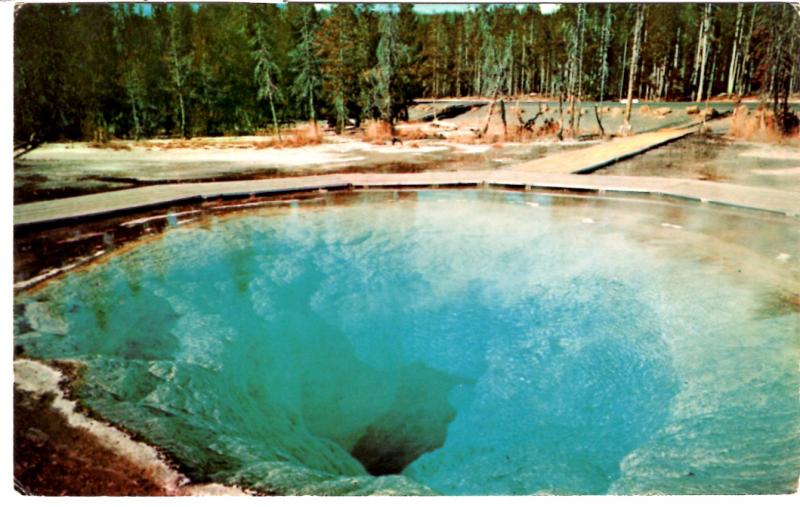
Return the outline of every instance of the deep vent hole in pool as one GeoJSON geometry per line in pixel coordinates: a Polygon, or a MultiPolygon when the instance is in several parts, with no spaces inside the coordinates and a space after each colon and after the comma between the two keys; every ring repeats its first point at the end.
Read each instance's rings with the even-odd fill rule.
{"type": "MultiPolygon", "coordinates": [[[[446,424],[442,424],[441,438],[435,438],[435,442],[425,438],[429,435],[398,435],[390,428],[375,426],[368,427],[364,435],[358,440],[353,448],[349,451],[352,456],[361,463],[370,475],[377,476],[399,474],[411,463],[425,453],[439,448],[443,445],[446,432],[446,424]]],[[[436,432],[433,436],[438,437],[440,432],[436,432]]]]}
{"type": "Polygon", "coordinates": [[[349,450],[350,454],[363,465],[366,471],[373,476],[399,474],[411,463],[424,454],[442,447],[446,439],[448,426],[457,414],[448,401],[448,394],[456,384],[463,383],[463,379],[448,375],[420,364],[415,364],[401,368],[401,379],[397,389],[394,402],[389,410],[361,430],[357,439],[349,450]]]}

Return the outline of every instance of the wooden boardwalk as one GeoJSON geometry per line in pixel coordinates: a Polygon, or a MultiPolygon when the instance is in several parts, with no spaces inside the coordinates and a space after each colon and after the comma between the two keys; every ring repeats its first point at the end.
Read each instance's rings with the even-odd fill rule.
{"type": "Polygon", "coordinates": [[[667,196],[778,213],[800,218],[800,193],[722,183],[654,177],[560,174],[502,170],[498,171],[466,171],[388,174],[340,174],[260,180],[182,184],[159,185],[18,205],[14,209],[14,227],[62,222],[67,220],[114,214],[148,208],[216,198],[244,198],[257,195],[265,195],[324,189],[331,190],[354,188],[446,187],[451,185],[514,187],[533,189],[615,192],[667,196]]]}
{"type": "Polygon", "coordinates": [[[612,141],[599,143],[582,149],[564,152],[506,167],[505,170],[514,171],[534,171],[538,173],[574,174],[586,174],[624,159],[628,158],[687,136],[697,131],[695,127],[676,129],[667,129],[625,137],[616,138],[612,141]]]}

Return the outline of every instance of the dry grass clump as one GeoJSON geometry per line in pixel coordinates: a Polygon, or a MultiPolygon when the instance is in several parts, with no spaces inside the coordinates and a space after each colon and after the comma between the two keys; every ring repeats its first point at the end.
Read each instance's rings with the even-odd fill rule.
{"type": "Polygon", "coordinates": [[[195,141],[185,140],[173,140],[157,145],[157,146],[163,149],[187,149],[191,148],[204,147],[209,143],[196,140],[195,141]]]}
{"type": "MultiPolygon", "coordinates": [[[[398,142],[401,143],[405,141],[420,141],[435,137],[435,133],[426,132],[425,128],[408,124],[400,124],[393,127],[387,122],[380,120],[369,120],[364,123],[363,136],[364,141],[379,145],[389,143],[393,144],[398,142]]],[[[435,123],[430,125],[436,125],[435,123]]]]}
{"type": "MultiPolygon", "coordinates": [[[[672,109],[669,107],[652,107],[646,103],[633,109],[633,113],[643,116],[648,116],[658,118],[662,118],[672,113],[672,109]]],[[[615,116],[623,113],[624,112],[623,108],[614,108],[613,113],[611,108],[608,108],[608,112],[615,116]]]]}
{"type": "Polygon", "coordinates": [[[145,140],[135,142],[133,146],[145,148],[148,150],[152,150],[154,148],[164,150],[178,149],[205,148],[212,146],[220,147],[225,145],[222,143],[212,143],[205,139],[172,139],[174,140],[162,141],[145,140]]]}
{"type": "Polygon", "coordinates": [[[533,125],[527,129],[523,124],[509,129],[508,134],[504,136],[506,142],[524,142],[538,140],[542,138],[555,136],[560,129],[560,123],[557,119],[551,118],[545,118],[543,122],[539,125],[533,125]]]}
{"type": "Polygon", "coordinates": [[[364,131],[364,141],[376,144],[384,144],[392,141],[394,137],[392,125],[385,121],[379,120],[370,120],[365,122],[364,131]]]}
{"type": "Polygon", "coordinates": [[[324,134],[322,128],[317,123],[308,123],[291,130],[290,134],[293,138],[295,143],[299,143],[301,145],[310,145],[321,144],[324,139],[324,134]]]}
{"type": "Polygon", "coordinates": [[[524,110],[517,107],[513,107],[509,108],[510,116],[517,119],[516,125],[509,127],[504,137],[507,142],[525,142],[555,135],[560,129],[560,122],[554,118],[546,117],[542,116],[550,109],[545,107],[540,106],[538,110],[533,116],[526,120],[523,117],[524,110]]]}
{"type": "Polygon", "coordinates": [[[429,135],[419,128],[404,128],[395,130],[396,137],[404,141],[414,141],[427,139],[429,135]]]}
{"type": "Polygon", "coordinates": [[[87,146],[91,148],[100,149],[110,149],[116,151],[130,151],[131,147],[126,143],[115,141],[91,141],[87,146]]]}
{"type": "Polygon", "coordinates": [[[294,148],[321,144],[324,140],[324,135],[322,130],[318,124],[308,123],[282,132],[280,138],[274,136],[269,139],[261,141],[249,142],[244,146],[236,146],[245,148],[250,147],[258,149],[275,148],[294,148]]]}
{"type": "MultiPolygon", "coordinates": [[[[149,150],[155,148],[162,150],[183,149],[256,149],[279,148],[293,148],[311,145],[317,145],[324,142],[324,132],[319,125],[309,123],[300,125],[294,128],[281,131],[280,137],[272,135],[264,139],[236,139],[216,138],[178,139],[166,141],[145,141],[137,142],[136,146],[144,147],[149,150]]],[[[123,149],[130,149],[129,146],[123,149]]]]}
{"type": "Polygon", "coordinates": [[[773,112],[761,104],[753,113],[745,106],[740,105],[735,108],[731,120],[731,127],[729,133],[732,137],[763,142],[778,142],[788,137],[797,137],[799,133],[797,127],[790,128],[788,132],[784,133],[781,128],[773,112]]]}
{"type": "Polygon", "coordinates": [[[464,144],[482,144],[483,140],[479,138],[477,130],[471,130],[469,131],[461,131],[453,135],[448,136],[447,140],[455,143],[464,144]]]}

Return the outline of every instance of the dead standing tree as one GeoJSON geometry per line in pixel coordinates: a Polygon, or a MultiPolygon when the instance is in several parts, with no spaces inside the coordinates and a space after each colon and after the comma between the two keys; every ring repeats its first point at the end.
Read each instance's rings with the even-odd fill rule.
{"type": "Polygon", "coordinates": [[[742,47],[742,61],[736,79],[736,84],[735,89],[736,93],[742,96],[747,94],[749,90],[745,89],[745,78],[747,75],[748,81],[748,89],[749,87],[750,65],[751,61],[750,48],[754,27],[758,4],[753,4],[751,14],[748,31],[743,40],[742,47]]]}
{"type": "Polygon", "coordinates": [[[583,69],[583,38],[585,19],[585,4],[578,4],[575,28],[574,41],[571,46],[570,57],[571,66],[570,75],[570,128],[572,137],[576,137],[579,128],[580,120],[580,114],[577,110],[580,106],[580,102],[582,93],[583,69]]]}
{"type": "Polygon", "coordinates": [[[607,4],[604,16],[604,19],[601,36],[601,44],[600,48],[601,58],[600,87],[600,102],[604,101],[606,92],[606,88],[609,75],[609,61],[608,54],[611,41],[611,28],[613,20],[613,15],[611,7],[611,4],[607,4]]]}
{"type": "MultiPolygon", "coordinates": [[[[496,51],[492,51],[488,53],[491,59],[486,62],[484,67],[490,71],[483,73],[489,77],[486,81],[487,89],[491,91],[492,100],[489,109],[485,125],[480,134],[480,137],[486,135],[501,91],[510,67],[512,55],[513,40],[509,34],[504,48],[503,55],[498,57],[496,51]]],[[[502,99],[500,105],[501,118],[504,128],[504,134],[507,135],[507,123],[505,115],[505,105],[502,99]]]]}
{"type": "Polygon", "coordinates": [[[642,4],[636,4],[636,17],[633,35],[633,47],[631,53],[631,58],[629,68],[628,90],[626,106],[624,117],[623,132],[628,133],[631,129],[630,122],[636,77],[636,72],[638,65],[639,55],[641,48],[641,41],[644,23],[646,5],[642,4]]]}
{"type": "Polygon", "coordinates": [[[701,24],[701,36],[698,42],[699,54],[698,80],[696,101],[701,102],[703,98],[703,92],[705,81],[706,68],[709,58],[711,37],[712,15],[712,4],[705,4],[703,15],[703,20],[701,24]]]}
{"type": "Polygon", "coordinates": [[[727,94],[732,95],[734,91],[738,73],[740,71],[741,63],[740,50],[742,43],[744,25],[743,20],[744,4],[740,3],[737,7],[735,30],[728,71],[727,94]]]}
{"type": "Polygon", "coordinates": [[[186,139],[188,132],[187,127],[186,100],[189,96],[188,83],[191,70],[192,54],[186,51],[186,36],[181,21],[188,15],[184,10],[189,7],[184,5],[173,6],[168,11],[169,18],[167,58],[166,58],[173,92],[177,98],[177,105],[180,136],[186,139]]]}
{"type": "Polygon", "coordinates": [[[767,57],[769,69],[767,81],[768,92],[772,102],[772,109],[778,130],[784,135],[798,128],[798,116],[790,111],[788,99],[792,89],[792,80],[797,62],[797,54],[800,44],[800,14],[787,4],[772,4],[767,7],[770,24],[769,28],[771,39],[767,57]]]}

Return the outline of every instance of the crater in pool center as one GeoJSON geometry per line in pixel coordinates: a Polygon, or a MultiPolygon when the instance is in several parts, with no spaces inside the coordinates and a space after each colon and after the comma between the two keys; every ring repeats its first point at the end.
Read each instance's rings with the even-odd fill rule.
{"type": "Polygon", "coordinates": [[[78,359],[87,365],[78,395],[89,408],[167,451],[193,480],[237,484],[279,494],[508,494],[777,493],[795,491],[800,470],[800,408],[797,404],[800,314],[776,294],[770,273],[741,277],[736,270],[761,261],[760,253],[727,244],[737,227],[749,233],[748,242],[794,242],[798,232],[788,223],[749,217],[740,221],[715,211],[675,206],[500,192],[433,191],[398,199],[390,193],[363,193],[346,205],[305,205],[266,209],[169,228],[161,237],[16,297],[15,340],[31,357],[78,359]],[[680,224],[684,229],[663,228],[665,222],[680,224]]]}

